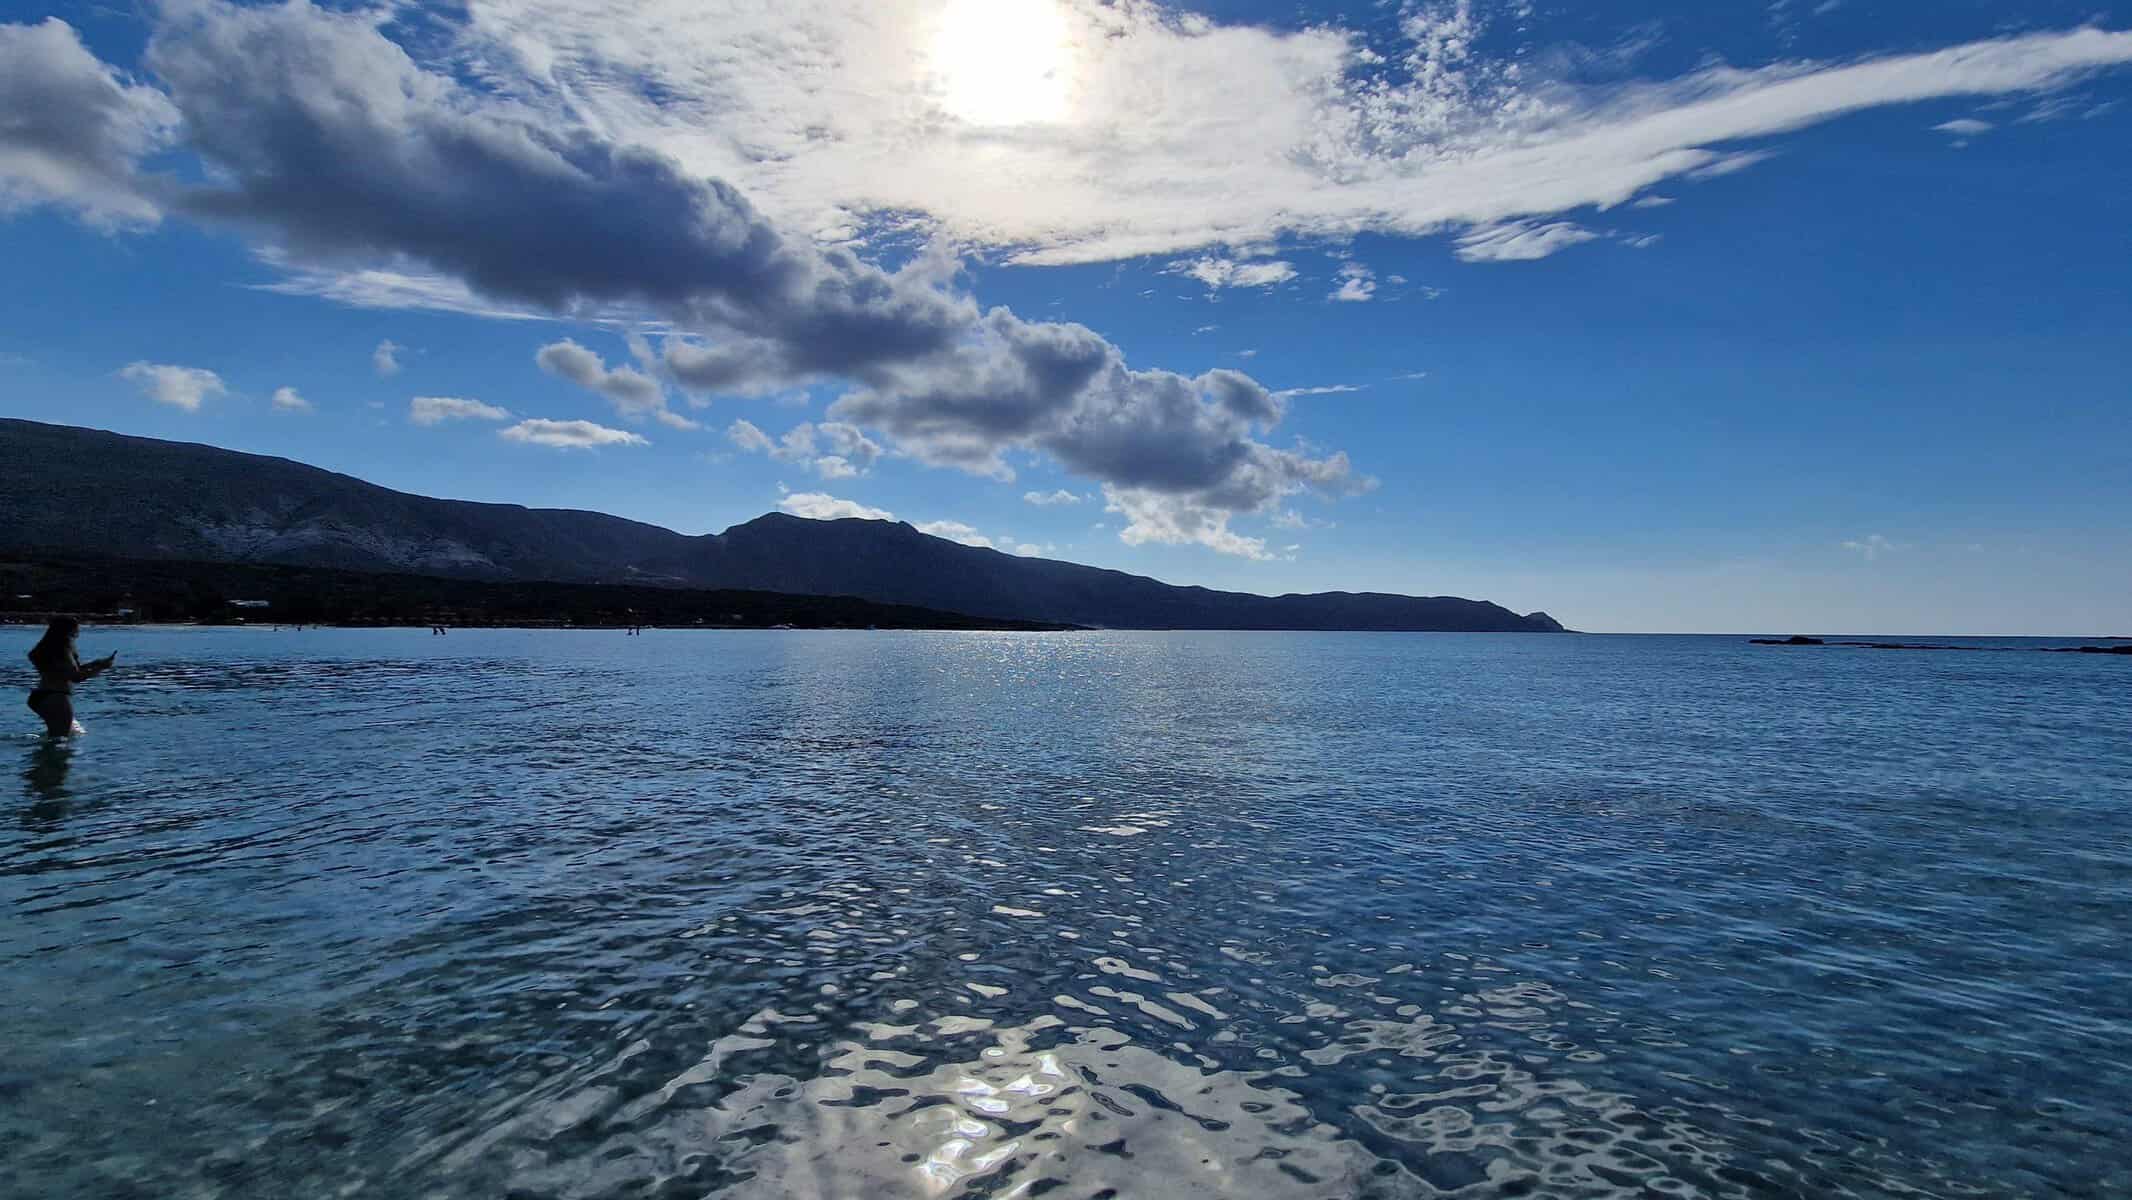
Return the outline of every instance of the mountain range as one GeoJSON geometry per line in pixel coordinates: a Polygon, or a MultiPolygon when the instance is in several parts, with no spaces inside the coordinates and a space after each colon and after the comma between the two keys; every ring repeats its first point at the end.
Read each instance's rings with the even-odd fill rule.
{"type": "Polygon", "coordinates": [[[1559,632],[1563,628],[1544,612],[1521,615],[1484,600],[1342,592],[1266,596],[1173,585],[1128,573],[962,545],[900,523],[855,519],[817,521],[774,512],[713,535],[693,536],[600,513],[437,499],[410,495],[289,460],[61,425],[0,418],[0,551],[223,563],[261,563],[484,580],[646,585],[842,596],[1002,619],[1122,628],[1559,632]]]}

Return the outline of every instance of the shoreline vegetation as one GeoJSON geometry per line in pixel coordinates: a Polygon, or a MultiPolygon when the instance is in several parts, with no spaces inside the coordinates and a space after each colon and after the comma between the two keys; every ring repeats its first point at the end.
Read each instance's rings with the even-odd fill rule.
{"type": "MultiPolygon", "coordinates": [[[[2016,652],[2039,653],[2065,653],[2132,656],[2132,644],[2107,646],[2091,645],[2048,647],[1958,645],[1942,643],[1928,643],[1845,640],[1832,641],[1801,635],[1785,638],[1749,638],[1750,644],[1783,647],[1822,647],[1906,651],[2016,652]]],[[[2105,641],[2126,642],[2132,639],[2106,637],[2098,640],[2105,641]]]]}
{"type": "Polygon", "coordinates": [[[1072,625],[991,618],[855,598],[728,589],[688,589],[641,585],[479,581],[310,567],[47,556],[0,559],[0,623],[40,622],[52,615],[70,615],[101,624],[165,624],[372,627],[519,628],[892,629],[1043,632],[1079,629],[1072,625]]]}

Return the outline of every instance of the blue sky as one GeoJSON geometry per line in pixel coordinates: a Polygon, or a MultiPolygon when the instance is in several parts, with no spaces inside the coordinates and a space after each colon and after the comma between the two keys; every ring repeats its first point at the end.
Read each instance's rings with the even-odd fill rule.
{"type": "Polygon", "coordinates": [[[1597,630],[2132,633],[2132,9],[2047,2],[1102,6],[1063,0],[640,4],[619,15],[579,0],[487,0],[453,9],[237,7],[201,0],[129,10],[14,2],[0,19],[0,152],[0,413],[283,455],[421,494],[590,508],[704,533],[771,511],[888,513],[950,536],[1220,588],[1471,594],[1597,630]]]}

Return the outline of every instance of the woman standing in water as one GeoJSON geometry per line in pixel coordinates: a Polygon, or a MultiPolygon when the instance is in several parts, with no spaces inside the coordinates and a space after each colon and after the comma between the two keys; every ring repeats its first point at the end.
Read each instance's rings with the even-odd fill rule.
{"type": "Polygon", "coordinates": [[[72,695],[74,685],[92,678],[109,669],[115,662],[116,652],[84,665],[80,660],[75,645],[80,627],[78,620],[68,617],[53,617],[44,635],[27,655],[39,674],[39,682],[28,698],[28,707],[47,723],[49,736],[66,737],[75,730],[72,695]]]}

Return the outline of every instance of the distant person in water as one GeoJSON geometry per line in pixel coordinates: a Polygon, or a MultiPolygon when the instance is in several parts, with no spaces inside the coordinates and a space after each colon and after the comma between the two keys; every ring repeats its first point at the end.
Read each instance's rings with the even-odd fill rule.
{"type": "Polygon", "coordinates": [[[39,674],[39,682],[28,698],[28,707],[46,722],[49,735],[56,737],[68,736],[75,731],[72,695],[74,686],[107,671],[115,662],[115,653],[85,664],[79,659],[76,643],[80,627],[78,621],[69,617],[56,617],[51,619],[44,635],[27,655],[39,674]]]}

